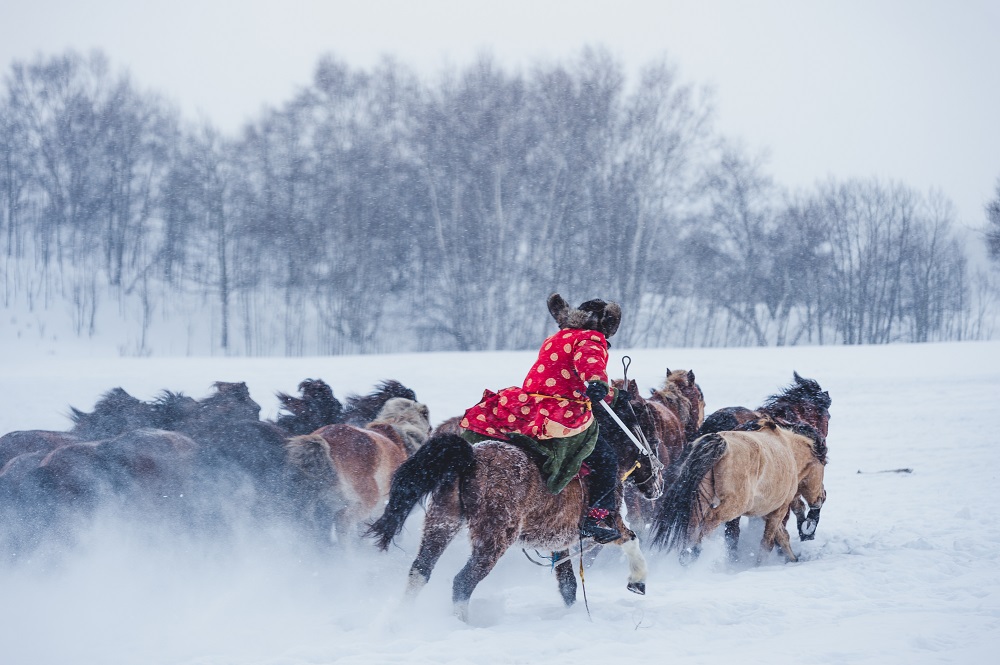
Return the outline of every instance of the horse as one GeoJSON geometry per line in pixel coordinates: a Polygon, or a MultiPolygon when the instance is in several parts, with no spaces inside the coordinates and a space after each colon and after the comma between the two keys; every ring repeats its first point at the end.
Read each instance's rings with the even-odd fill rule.
{"type": "Polygon", "coordinates": [[[72,518],[88,518],[101,506],[110,505],[143,515],[180,516],[187,508],[185,496],[189,495],[196,444],[190,438],[178,433],[152,429],[137,429],[105,440],[67,443],[51,450],[26,453],[12,459],[0,471],[0,504],[4,509],[4,548],[20,553],[49,536],[64,538],[71,535],[72,518]]]}
{"type": "MultiPolygon", "coordinates": [[[[822,389],[816,380],[801,377],[797,372],[793,372],[793,384],[770,396],[755,410],[740,406],[719,409],[706,418],[698,431],[698,436],[725,431],[733,431],[766,416],[783,425],[805,424],[817,430],[825,439],[828,435],[831,400],[829,392],[822,389]]],[[[802,498],[797,498],[790,504],[790,510],[796,515],[797,527],[800,540],[812,540],[815,535],[815,523],[808,520],[806,508],[802,498]]],[[[727,525],[727,529],[739,533],[738,519],[735,524],[727,525]]]]}
{"type": "Polygon", "coordinates": [[[71,406],[71,416],[74,426],[69,432],[85,441],[92,441],[112,438],[126,432],[142,428],[159,427],[157,405],[135,398],[120,387],[116,387],[103,395],[95,405],[93,413],[85,413],[71,406]]]}
{"type": "Polygon", "coordinates": [[[297,386],[302,397],[298,398],[280,392],[276,393],[283,409],[289,413],[280,413],[274,423],[287,432],[289,436],[309,434],[324,426],[342,422],[344,409],[340,401],[336,399],[330,386],[320,379],[305,379],[297,386]]]}
{"type": "Polygon", "coordinates": [[[59,446],[82,442],[112,438],[128,431],[145,427],[159,427],[158,407],[154,404],[144,402],[132,396],[119,386],[102,395],[89,414],[70,406],[73,427],[67,431],[31,430],[11,432],[0,437],[0,468],[19,455],[44,451],[50,452],[59,446]]]}
{"type": "MultiPolygon", "coordinates": [[[[639,413],[647,412],[654,424],[654,435],[649,438],[658,440],[658,457],[667,469],[679,458],[689,437],[698,429],[704,417],[704,395],[696,382],[693,370],[667,370],[663,387],[650,389],[650,399],[642,398],[634,380],[630,380],[627,388],[633,408],[639,413]]],[[[633,488],[628,487],[624,497],[631,523],[643,533],[647,530],[647,522],[656,512],[655,503],[651,505],[633,488]]],[[[619,387],[623,387],[623,381],[617,379],[614,384],[619,387]]]]}
{"type": "MultiPolygon", "coordinates": [[[[476,586],[487,576],[502,555],[514,544],[557,552],[553,556],[560,592],[567,607],[576,601],[576,582],[567,553],[569,547],[581,541],[579,526],[590,500],[584,480],[573,481],[557,495],[550,494],[538,465],[527,450],[505,441],[487,441],[472,445],[459,436],[445,432],[428,441],[415,455],[401,465],[393,477],[388,504],[382,517],[370,524],[367,533],[383,552],[402,529],[405,521],[417,502],[430,495],[418,554],[410,569],[406,595],[413,597],[427,582],[438,559],[463,526],[467,526],[473,554],[452,584],[455,615],[467,622],[469,600],[476,586]]],[[[640,451],[602,409],[595,410],[600,431],[617,453],[618,474],[637,486],[651,499],[662,491],[661,468],[653,450],[640,451]]],[[[635,535],[620,524],[624,538],[618,542],[630,557],[630,587],[645,577],[645,567],[635,535]]],[[[638,421],[629,409],[616,405],[615,412],[630,427],[637,427],[638,421]]],[[[644,592],[644,583],[632,590],[644,592]]]]}
{"type": "Polygon", "coordinates": [[[415,392],[395,380],[384,380],[377,385],[375,392],[363,396],[354,394],[347,396],[341,422],[351,425],[362,426],[375,420],[387,401],[393,398],[403,398],[416,402],[417,398],[415,392]]]}
{"type": "Polygon", "coordinates": [[[682,564],[698,558],[702,539],[724,523],[728,553],[731,560],[736,560],[740,516],[764,517],[765,527],[757,563],[778,544],[788,561],[796,561],[785,526],[789,505],[801,494],[810,507],[811,529],[815,529],[826,494],[823,483],[827,454],[825,438],[814,428],[799,423],[785,428],[766,416],[758,420],[754,429],[707,434],[695,440],[680,464],[676,480],[666,490],[652,530],[652,543],[668,549],[682,548],[682,564]]]}
{"type": "Polygon", "coordinates": [[[310,434],[289,438],[285,445],[287,465],[293,474],[290,482],[295,488],[299,512],[306,516],[306,525],[321,543],[328,541],[331,530],[335,530],[340,544],[360,535],[359,526],[365,521],[377,516],[389,492],[390,479],[401,464],[419,450],[430,434],[429,411],[425,404],[397,396],[386,401],[376,417],[363,427],[345,424],[327,425],[310,434]]]}
{"type": "Polygon", "coordinates": [[[673,418],[682,427],[684,440],[679,445],[675,442],[677,437],[673,435],[668,447],[679,451],[683,447],[683,443],[694,439],[705,418],[705,401],[703,392],[697,383],[693,370],[671,370],[667,368],[663,388],[651,389],[650,400],[667,408],[673,418]]]}
{"type": "Polygon", "coordinates": [[[825,437],[827,436],[830,416],[829,411],[832,401],[828,391],[823,390],[816,380],[801,377],[797,372],[793,372],[793,383],[778,393],[770,396],[756,409],[752,410],[742,406],[728,407],[716,411],[706,418],[697,432],[697,436],[737,429],[740,425],[768,415],[777,422],[789,424],[800,422],[810,425],[825,437]]]}

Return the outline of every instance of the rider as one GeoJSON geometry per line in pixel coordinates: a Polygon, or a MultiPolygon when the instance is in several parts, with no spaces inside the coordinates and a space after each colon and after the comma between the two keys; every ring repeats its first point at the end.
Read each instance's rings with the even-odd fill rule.
{"type": "Polygon", "coordinates": [[[547,299],[548,309],[561,329],[544,341],[536,361],[521,386],[507,388],[497,393],[486,390],[480,403],[467,410],[461,422],[464,437],[472,443],[487,440],[512,440],[545,456],[543,471],[549,491],[556,495],[577,475],[588,475],[591,504],[580,526],[581,535],[604,544],[622,537],[612,519],[617,508],[615,493],[617,467],[614,451],[599,433],[598,424],[592,413],[596,400],[603,400],[610,405],[625,395],[624,391],[609,386],[607,374],[608,339],[616,333],[621,319],[621,310],[617,303],[594,299],[572,309],[557,292],[547,299]]]}

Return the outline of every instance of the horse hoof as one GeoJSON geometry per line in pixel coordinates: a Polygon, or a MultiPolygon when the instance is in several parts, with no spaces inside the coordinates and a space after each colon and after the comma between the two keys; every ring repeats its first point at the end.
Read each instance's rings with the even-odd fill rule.
{"type": "Polygon", "coordinates": [[[690,547],[681,551],[679,557],[679,562],[683,567],[695,562],[699,558],[700,552],[700,547],[690,547]]]}
{"type": "Polygon", "coordinates": [[[627,589],[632,592],[641,595],[645,595],[646,591],[646,586],[644,582],[631,582],[627,585],[627,589]]]}

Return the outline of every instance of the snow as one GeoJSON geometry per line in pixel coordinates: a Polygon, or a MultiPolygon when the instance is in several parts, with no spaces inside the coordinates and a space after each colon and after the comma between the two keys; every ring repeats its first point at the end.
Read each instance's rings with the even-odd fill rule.
{"type": "MultiPolygon", "coordinates": [[[[416,509],[395,548],[384,554],[363,543],[325,557],[315,556],[279,531],[248,530],[224,547],[101,517],[74,551],[56,565],[27,562],[0,565],[0,661],[8,665],[86,664],[309,665],[332,663],[595,663],[599,662],[768,663],[787,658],[813,663],[959,663],[991,661],[1000,643],[1000,499],[997,492],[1000,443],[994,426],[1000,404],[1000,341],[917,345],[732,349],[638,349],[626,351],[633,361],[630,373],[644,390],[659,385],[667,369],[694,369],[709,411],[728,405],[754,406],[792,381],[792,371],[817,380],[832,396],[826,503],[814,541],[791,540],[800,562],[786,565],[773,556],[758,567],[726,565],[720,533],[710,539],[697,563],[681,568],[675,554],[644,548],[650,570],[645,597],[626,591],[627,565],[619,549],[606,548],[585,574],[587,602],[564,608],[552,575],[512,549],[473,594],[468,625],[451,615],[451,580],[463,564],[469,548],[462,536],[446,551],[421,595],[410,605],[401,600],[407,572],[418,544],[421,509],[416,509]]],[[[204,398],[215,381],[246,381],[265,418],[277,416],[276,391],[294,392],[303,378],[324,378],[339,396],[370,391],[380,379],[395,378],[414,389],[436,423],[476,403],[483,390],[519,383],[535,352],[426,354],[303,358],[126,358],[23,352],[15,348],[0,359],[0,431],[70,428],[69,405],[88,410],[103,392],[117,385],[144,400],[166,389],[204,398]]],[[[752,549],[760,529],[745,522],[741,547],[752,549]]],[[[611,376],[620,378],[622,350],[612,348],[611,376]]]]}

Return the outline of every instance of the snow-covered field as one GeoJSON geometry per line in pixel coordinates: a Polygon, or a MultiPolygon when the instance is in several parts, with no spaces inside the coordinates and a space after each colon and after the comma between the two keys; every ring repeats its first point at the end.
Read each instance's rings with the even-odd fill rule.
{"type": "MultiPolygon", "coordinates": [[[[694,369],[710,410],[730,405],[754,406],[791,381],[793,370],[818,381],[832,396],[826,504],[815,540],[803,543],[791,536],[801,561],[786,565],[773,558],[758,568],[726,566],[719,533],[692,567],[681,568],[675,554],[646,550],[650,568],[646,597],[626,591],[626,565],[618,550],[606,548],[585,576],[590,615],[582,602],[564,609],[551,574],[512,549],[473,595],[469,625],[451,617],[451,579],[463,564],[468,548],[461,538],[445,553],[427,587],[412,606],[400,603],[406,574],[419,539],[419,508],[395,548],[385,555],[365,546],[320,559],[278,534],[248,532],[238,545],[221,548],[102,520],[60,565],[0,564],[0,661],[5,665],[225,664],[426,663],[778,663],[987,663],[1000,653],[1000,435],[1000,342],[864,347],[631,350],[631,374],[644,390],[660,384],[666,367],[694,369]],[[877,472],[904,468],[913,473],[877,472]]],[[[124,358],[10,353],[0,358],[0,433],[21,429],[69,429],[68,406],[89,410],[101,394],[116,385],[145,400],[165,389],[206,397],[213,381],[246,381],[265,418],[276,416],[275,391],[293,392],[306,377],[325,379],[339,395],[368,392],[380,379],[398,378],[429,406],[434,423],[457,414],[478,400],[483,389],[519,384],[535,353],[477,353],[305,358],[124,358]]],[[[612,348],[612,377],[621,377],[621,350],[612,348]]],[[[744,546],[753,546],[754,525],[744,528],[744,546]]]]}

